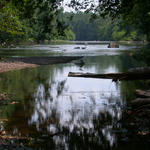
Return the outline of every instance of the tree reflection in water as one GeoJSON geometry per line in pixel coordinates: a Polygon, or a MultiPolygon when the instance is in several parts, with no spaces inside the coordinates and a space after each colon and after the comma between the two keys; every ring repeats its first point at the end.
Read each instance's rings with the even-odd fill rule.
{"type": "MultiPolygon", "coordinates": [[[[89,50],[78,53],[79,56],[83,55],[85,64],[82,70],[73,64],[74,63],[47,66],[43,66],[36,68],[5,73],[1,74],[0,87],[1,91],[7,91],[14,94],[13,99],[19,102],[17,105],[5,105],[2,112],[0,111],[0,117],[5,118],[9,121],[4,123],[4,127],[9,135],[13,135],[29,137],[33,137],[33,143],[37,144],[36,149],[46,150],[53,149],[70,149],[68,150],[77,149],[77,150],[84,149],[103,149],[107,150],[114,149],[144,149],[145,144],[136,142],[131,146],[129,141],[126,145],[118,140],[115,131],[120,132],[120,125],[116,123],[121,117],[121,104],[129,102],[133,99],[133,91],[141,87],[148,88],[149,86],[142,81],[130,82],[119,82],[119,84],[114,83],[110,80],[96,79],[85,79],[67,78],[68,72],[76,72],[107,73],[114,72],[114,73],[126,71],[130,68],[143,66],[142,62],[137,61],[123,52],[116,50],[103,50],[104,45],[88,45],[89,50]]],[[[61,45],[62,49],[67,49],[67,52],[63,54],[74,56],[77,54],[69,50],[74,48],[74,45],[61,45]]],[[[17,53],[14,51],[13,55],[17,56],[30,55],[32,54],[27,50],[24,55],[18,48],[17,53]]],[[[35,49],[34,52],[41,57],[41,53],[47,56],[49,54],[42,49],[39,54],[35,49]]],[[[60,55],[57,51],[55,55],[60,55]]],[[[5,50],[6,54],[10,52],[5,50]]],[[[124,138],[123,134],[120,139],[124,138]]]]}
{"type": "Polygon", "coordinates": [[[116,137],[112,130],[116,127],[116,122],[120,119],[121,115],[121,109],[122,101],[118,97],[118,92],[117,96],[112,92],[99,92],[101,91],[95,92],[69,92],[67,82],[66,80],[62,80],[50,83],[48,87],[43,84],[40,84],[34,96],[35,98],[35,102],[34,111],[31,117],[28,122],[31,126],[35,124],[38,131],[39,132],[47,134],[47,136],[51,136],[55,145],[58,149],[63,146],[66,149],[84,149],[107,148],[113,147],[116,142],[116,137]]]}

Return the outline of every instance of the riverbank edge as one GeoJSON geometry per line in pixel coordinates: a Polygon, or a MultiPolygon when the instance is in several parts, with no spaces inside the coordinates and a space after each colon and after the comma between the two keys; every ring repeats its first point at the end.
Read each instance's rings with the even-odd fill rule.
{"type": "Polygon", "coordinates": [[[83,57],[64,56],[57,56],[53,57],[26,57],[12,58],[8,58],[4,60],[1,60],[0,63],[0,73],[11,71],[18,70],[22,69],[29,68],[37,67],[41,65],[50,65],[62,63],[68,63],[72,61],[77,59],[81,59],[83,57]]]}
{"type": "Polygon", "coordinates": [[[39,65],[33,64],[29,64],[21,62],[14,62],[8,61],[6,62],[0,62],[0,73],[11,71],[24,69],[27,68],[31,68],[36,67],[39,65]]]}

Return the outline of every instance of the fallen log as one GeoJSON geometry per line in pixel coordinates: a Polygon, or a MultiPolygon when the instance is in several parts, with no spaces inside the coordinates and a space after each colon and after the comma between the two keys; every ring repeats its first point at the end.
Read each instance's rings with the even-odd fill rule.
{"type": "Polygon", "coordinates": [[[131,102],[131,105],[132,109],[137,109],[138,107],[142,107],[141,106],[150,104],[150,98],[138,98],[134,100],[131,102]]]}
{"type": "Polygon", "coordinates": [[[145,91],[137,89],[136,91],[135,89],[135,95],[140,98],[150,98],[150,90],[147,90],[145,91]]]}
{"type": "Polygon", "coordinates": [[[87,73],[73,72],[69,72],[68,77],[77,77],[92,78],[96,78],[111,79],[114,81],[129,80],[143,80],[150,79],[150,69],[144,70],[142,68],[142,71],[139,71],[139,69],[134,70],[136,71],[131,70],[133,71],[130,70],[126,72],[118,73],[113,73],[101,74],[87,73]]]}

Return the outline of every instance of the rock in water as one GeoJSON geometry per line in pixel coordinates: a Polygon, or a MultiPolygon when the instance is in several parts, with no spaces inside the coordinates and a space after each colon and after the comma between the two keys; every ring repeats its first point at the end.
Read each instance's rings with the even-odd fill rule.
{"type": "Polygon", "coordinates": [[[76,47],[73,49],[80,49],[80,47],[76,47]]]}
{"type": "Polygon", "coordinates": [[[111,42],[110,42],[108,46],[108,48],[119,48],[119,45],[117,43],[111,42]]]}

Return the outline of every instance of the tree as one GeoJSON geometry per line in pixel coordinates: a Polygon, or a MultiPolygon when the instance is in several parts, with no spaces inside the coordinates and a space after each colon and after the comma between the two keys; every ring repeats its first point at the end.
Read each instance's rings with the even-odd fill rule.
{"type": "Polygon", "coordinates": [[[122,0],[121,2],[121,6],[119,8],[118,12],[116,12],[117,15],[121,15],[123,18],[125,23],[126,21],[129,24],[133,24],[142,32],[147,35],[147,39],[150,40],[150,4],[149,0],[122,0]]]}
{"type": "Polygon", "coordinates": [[[1,44],[5,45],[7,41],[13,41],[13,38],[22,38],[20,37],[24,36],[24,30],[23,25],[19,19],[18,13],[19,13],[17,9],[14,7],[10,1],[4,1],[6,2],[1,2],[0,5],[0,20],[1,18],[0,25],[0,44],[1,44]]]}
{"type": "Polygon", "coordinates": [[[95,14],[90,12],[91,13],[80,12],[80,11],[76,13],[71,13],[67,12],[62,14],[65,22],[67,22],[66,23],[74,33],[76,36],[76,40],[82,41],[85,40],[93,40],[110,41],[108,40],[115,41],[126,40],[130,41],[143,40],[143,34],[140,33],[135,26],[131,25],[123,25],[123,21],[124,22],[121,18],[112,20],[110,17],[105,17],[105,19],[101,17],[98,17],[94,19],[91,17],[95,14]]]}
{"type": "Polygon", "coordinates": [[[139,30],[141,32],[147,35],[147,38],[150,42],[150,4],[149,0],[100,0],[96,3],[89,0],[82,1],[80,4],[78,0],[73,0],[71,1],[71,5],[73,8],[74,6],[76,10],[87,8],[86,12],[91,11],[95,12],[95,14],[99,14],[103,17],[107,16],[111,16],[113,19],[117,17],[122,17],[122,20],[123,18],[125,24],[135,25],[139,30]]]}
{"type": "Polygon", "coordinates": [[[29,22],[31,28],[32,26],[32,31],[31,36],[39,43],[45,40],[46,39],[51,40],[49,39],[54,39],[54,37],[56,37],[60,34],[64,34],[65,27],[63,22],[60,21],[59,17],[59,13],[61,13],[60,9],[59,8],[61,0],[47,0],[43,1],[39,0],[33,0],[31,3],[30,0],[23,0],[19,1],[17,0],[13,0],[15,5],[17,6],[22,13],[21,16],[22,17],[26,19],[30,17],[29,22]]]}
{"type": "Polygon", "coordinates": [[[59,14],[61,13],[59,6],[60,8],[60,2],[63,0],[43,0],[45,1],[37,0],[8,0],[4,1],[0,1],[0,19],[1,17],[0,26],[0,44],[7,43],[13,39],[16,39],[16,36],[21,39],[23,39],[22,36],[35,39],[38,43],[47,39],[49,40],[61,35],[65,35],[65,31],[66,27],[63,22],[61,18],[60,20],[59,14]]]}

